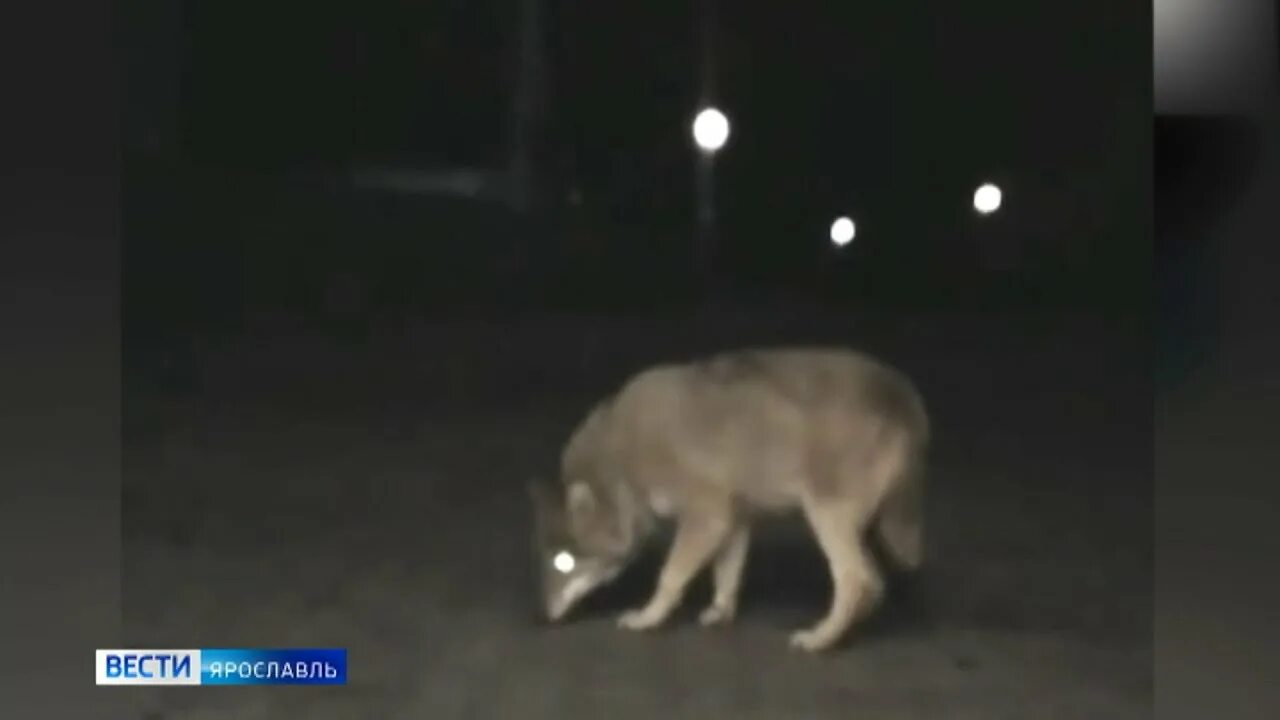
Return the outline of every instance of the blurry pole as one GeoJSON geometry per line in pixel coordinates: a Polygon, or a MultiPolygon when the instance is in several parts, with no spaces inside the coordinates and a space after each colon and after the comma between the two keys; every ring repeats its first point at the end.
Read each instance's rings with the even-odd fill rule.
{"type": "Polygon", "coordinates": [[[545,117],[546,69],[544,46],[542,34],[542,0],[519,0],[519,21],[517,62],[511,126],[509,169],[513,193],[513,203],[518,210],[526,211],[536,204],[536,144],[541,137],[545,117]]]}
{"type": "Polygon", "coordinates": [[[715,160],[715,153],[699,151],[697,159],[696,176],[698,255],[697,259],[701,270],[710,273],[714,273],[712,267],[715,263],[716,247],[714,166],[715,160]]]}
{"type": "Polygon", "coordinates": [[[125,113],[124,138],[131,151],[141,150],[148,162],[164,157],[169,158],[181,147],[182,123],[181,111],[183,88],[181,69],[189,59],[191,38],[189,26],[195,13],[189,6],[191,0],[173,0],[168,2],[126,3],[123,8],[126,14],[122,28],[126,35],[124,60],[131,80],[125,86],[127,97],[123,107],[125,113]]]}
{"type": "MultiPolygon", "coordinates": [[[[508,201],[512,210],[530,220],[540,217],[544,206],[545,190],[539,181],[544,168],[541,162],[545,156],[540,150],[546,141],[547,68],[543,32],[543,0],[518,0],[512,5],[517,14],[515,38],[517,46],[512,54],[517,65],[509,76],[513,85],[508,130],[508,201]]],[[[542,234],[535,231],[523,233],[519,239],[503,245],[496,270],[499,303],[520,297],[519,288],[525,288],[535,262],[535,244],[529,240],[542,234]]]]}
{"type": "MultiPolygon", "coordinates": [[[[699,150],[697,154],[696,181],[695,189],[697,204],[697,243],[696,262],[704,283],[713,281],[716,276],[717,249],[714,169],[716,153],[699,150]]],[[[700,98],[699,109],[712,106],[716,100],[715,65],[715,0],[701,0],[700,37],[701,51],[700,74],[700,98]]]]}

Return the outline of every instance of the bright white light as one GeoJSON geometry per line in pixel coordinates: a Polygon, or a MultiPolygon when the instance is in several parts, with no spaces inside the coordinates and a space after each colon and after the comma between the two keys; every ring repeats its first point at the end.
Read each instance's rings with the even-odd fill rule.
{"type": "Polygon", "coordinates": [[[574,568],[576,564],[573,554],[566,551],[561,551],[554,556],[553,561],[553,566],[560,572],[564,574],[570,573],[574,568]]]}
{"type": "Polygon", "coordinates": [[[730,134],[730,125],[726,116],[719,110],[715,108],[706,108],[698,113],[692,127],[693,137],[698,147],[705,152],[713,153],[721,149],[726,143],[730,134]]]}
{"type": "Polygon", "coordinates": [[[832,224],[830,230],[830,240],[838,247],[842,247],[852,242],[856,234],[856,227],[853,221],[847,217],[838,217],[832,224]]]}
{"type": "Polygon", "coordinates": [[[999,209],[1002,203],[1002,192],[999,187],[991,183],[987,183],[980,186],[975,192],[973,202],[975,210],[984,215],[992,213],[999,209]]]}

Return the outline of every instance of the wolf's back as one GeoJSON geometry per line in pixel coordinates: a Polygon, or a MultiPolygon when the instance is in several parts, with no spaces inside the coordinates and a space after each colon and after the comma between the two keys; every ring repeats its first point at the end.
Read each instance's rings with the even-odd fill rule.
{"type": "Polygon", "coordinates": [[[718,355],[691,366],[696,369],[693,373],[721,383],[759,383],[769,386],[781,396],[807,412],[843,407],[854,412],[870,413],[882,417],[909,434],[914,443],[927,447],[929,440],[929,421],[923,400],[917,388],[905,374],[869,355],[849,350],[826,348],[779,348],[742,351],[718,355]]]}
{"type": "Polygon", "coordinates": [[[854,492],[864,480],[853,470],[859,452],[874,452],[885,427],[908,441],[912,448],[927,445],[927,421],[918,395],[906,377],[868,356],[844,350],[791,348],[752,350],[724,353],[693,362],[653,367],[633,377],[616,395],[600,404],[580,428],[565,458],[574,466],[616,467],[646,491],[679,496],[678,484],[708,485],[715,491],[734,493],[748,505],[779,509],[797,504],[807,492],[854,492]]]}

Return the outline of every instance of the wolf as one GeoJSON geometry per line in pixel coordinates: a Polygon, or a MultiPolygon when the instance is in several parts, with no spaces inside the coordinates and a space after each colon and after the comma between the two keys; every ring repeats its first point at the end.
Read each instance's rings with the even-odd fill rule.
{"type": "Polygon", "coordinates": [[[587,595],[618,577],[665,521],[674,525],[673,539],[649,602],[618,617],[619,627],[637,631],[660,627],[680,603],[691,580],[710,563],[714,596],[698,618],[703,626],[724,625],[734,620],[753,522],[766,515],[799,511],[805,517],[828,564],[833,590],[828,611],[815,625],[791,633],[790,646],[810,653],[828,650],[881,603],[886,585],[865,540],[872,532],[895,570],[910,572],[921,567],[924,553],[924,475],[930,439],[929,419],[920,392],[902,372],[864,353],[839,348],[760,347],[653,366],[631,377],[614,393],[596,404],[571,434],[561,453],[558,480],[530,480],[542,612],[548,621],[561,621],[587,595]]]}

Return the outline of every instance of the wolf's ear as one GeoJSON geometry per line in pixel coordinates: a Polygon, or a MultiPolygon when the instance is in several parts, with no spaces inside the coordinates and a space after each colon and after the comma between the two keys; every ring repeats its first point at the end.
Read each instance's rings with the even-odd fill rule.
{"type": "Polygon", "coordinates": [[[584,514],[592,512],[596,507],[596,499],[595,494],[591,487],[583,482],[573,482],[568,489],[568,506],[571,513],[576,514],[584,514]]]}

